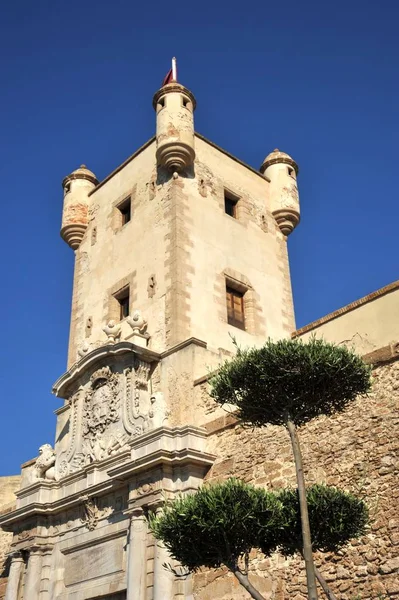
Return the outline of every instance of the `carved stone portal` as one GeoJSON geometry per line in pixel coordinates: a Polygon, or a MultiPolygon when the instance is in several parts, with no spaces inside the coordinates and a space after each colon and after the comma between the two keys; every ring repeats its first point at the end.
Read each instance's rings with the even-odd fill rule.
{"type": "Polygon", "coordinates": [[[150,394],[148,387],[150,364],[136,358],[133,367],[127,367],[121,372],[113,372],[109,366],[100,368],[92,374],[88,385],[83,387],[70,399],[70,430],[69,447],[62,452],[57,463],[57,475],[61,478],[82,468],[89,463],[102,460],[130,448],[129,441],[164,422],[166,416],[163,399],[150,394]]]}

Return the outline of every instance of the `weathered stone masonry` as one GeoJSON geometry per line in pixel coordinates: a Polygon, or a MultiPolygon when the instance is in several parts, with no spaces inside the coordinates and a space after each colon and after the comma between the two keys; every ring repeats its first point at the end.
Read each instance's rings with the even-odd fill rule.
{"type": "MultiPolygon", "coordinates": [[[[341,600],[357,598],[399,597],[399,356],[376,365],[373,371],[373,390],[369,397],[356,400],[351,407],[342,414],[331,417],[322,417],[302,427],[300,433],[307,483],[323,482],[354,493],[364,499],[370,508],[371,520],[370,532],[359,541],[355,541],[336,556],[318,554],[314,561],[341,600]]],[[[232,475],[252,483],[272,489],[295,485],[295,470],[288,435],[283,428],[272,426],[258,430],[243,428],[232,415],[225,415],[207,423],[209,451],[218,457],[205,478],[210,482],[225,479],[232,475]]],[[[306,599],[306,582],[302,562],[295,558],[287,560],[277,555],[270,559],[254,556],[251,562],[251,580],[267,598],[282,600],[286,598],[306,599]]],[[[245,598],[232,576],[222,571],[200,573],[193,578],[197,600],[245,598]]]]}

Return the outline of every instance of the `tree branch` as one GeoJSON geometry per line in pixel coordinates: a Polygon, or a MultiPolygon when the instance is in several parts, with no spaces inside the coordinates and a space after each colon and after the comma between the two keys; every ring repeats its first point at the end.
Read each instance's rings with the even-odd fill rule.
{"type": "Polygon", "coordinates": [[[248,592],[254,600],[266,600],[264,596],[262,596],[250,582],[247,576],[240,571],[237,565],[233,565],[228,567],[233,573],[239,582],[248,592]]]}

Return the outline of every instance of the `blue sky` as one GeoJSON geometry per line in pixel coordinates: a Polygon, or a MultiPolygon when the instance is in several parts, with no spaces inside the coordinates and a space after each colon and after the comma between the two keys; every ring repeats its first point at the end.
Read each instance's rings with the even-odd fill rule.
{"type": "Polygon", "coordinates": [[[89,1],[19,0],[2,4],[0,18],[0,91],[1,125],[0,166],[2,292],[0,296],[2,320],[0,455],[0,474],[17,474],[21,463],[36,455],[39,444],[54,441],[54,411],[61,403],[49,393],[53,382],[65,371],[74,254],[59,237],[62,203],[61,178],[84,162],[102,179],[154,133],[155,119],[151,103],[174,54],[178,57],[179,79],[197,95],[196,130],[256,168],[275,146],[291,154],[300,165],[299,179],[302,221],[288,241],[298,327],[397,279],[398,162],[398,3],[391,0],[375,3],[353,0],[330,3],[312,1],[258,2],[175,2],[89,1]]]}

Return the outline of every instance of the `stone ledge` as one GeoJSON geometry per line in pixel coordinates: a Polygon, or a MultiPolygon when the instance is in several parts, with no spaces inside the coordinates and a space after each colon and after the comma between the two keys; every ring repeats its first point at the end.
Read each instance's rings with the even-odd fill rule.
{"type": "Polygon", "coordinates": [[[368,364],[376,366],[382,363],[393,361],[399,359],[399,341],[398,343],[390,345],[385,346],[375,350],[362,356],[363,360],[368,364]]]}
{"type": "Polygon", "coordinates": [[[181,342],[162,352],[160,356],[162,359],[191,345],[196,345],[203,348],[207,349],[207,343],[204,341],[194,337],[192,337],[181,342]]]}
{"type": "Polygon", "coordinates": [[[228,414],[217,418],[203,425],[203,427],[207,432],[209,436],[214,434],[233,427],[241,422],[237,417],[232,414],[228,414]]]}

